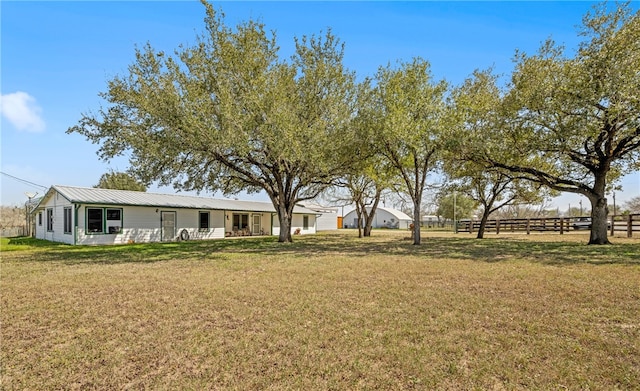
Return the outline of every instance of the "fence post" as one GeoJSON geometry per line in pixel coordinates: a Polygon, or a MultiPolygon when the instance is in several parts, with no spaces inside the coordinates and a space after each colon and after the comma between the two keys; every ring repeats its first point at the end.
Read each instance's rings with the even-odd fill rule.
{"type": "Polygon", "coordinates": [[[560,218],[560,233],[561,235],[564,234],[564,223],[565,219],[564,218],[560,218]]]}
{"type": "Polygon", "coordinates": [[[530,233],[530,220],[528,217],[526,224],[526,232],[528,236],[530,233]]]}
{"type": "Polygon", "coordinates": [[[500,219],[496,219],[496,235],[500,233],[500,219]]]}
{"type": "Polygon", "coordinates": [[[611,225],[610,236],[614,236],[615,228],[615,215],[612,215],[611,218],[611,225]]]}
{"type": "Polygon", "coordinates": [[[633,222],[632,224],[633,219],[631,214],[628,215],[627,228],[627,237],[630,238],[632,237],[633,229],[633,222]]]}

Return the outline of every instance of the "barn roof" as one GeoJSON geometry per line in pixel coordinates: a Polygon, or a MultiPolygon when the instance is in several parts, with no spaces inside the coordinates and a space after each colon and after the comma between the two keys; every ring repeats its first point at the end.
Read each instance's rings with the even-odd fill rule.
{"type": "Polygon", "coordinates": [[[377,209],[384,211],[385,211],[391,214],[396,218],[401,221],[413,221],[413,218],[409,216],[401,211],[392,208],[382,207],[378,207],[377,209]]]}
{"type": "MultiPolygon", "coordinates": [[[[70,202],[84,204],[107,205],[141,206],[179,208],[225,210],[236,211],[269,212],[275,213],[275,209],[271,202],[246,201],[222,199],[172,194],[164,194],[133,191],[78,187],[53,185],[40,202],[40,204],[57,192],[70,202]]],[[[312,210],[296,206],[293,213],[316,214],[312,210]]]]}

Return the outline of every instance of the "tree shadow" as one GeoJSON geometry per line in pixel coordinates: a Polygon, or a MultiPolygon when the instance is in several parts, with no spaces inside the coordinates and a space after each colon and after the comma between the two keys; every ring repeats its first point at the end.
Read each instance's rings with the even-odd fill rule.
{"type": "Polygon", "coordinates": [[[627,243],[603,246],[596,246],[570,241],[535,241],[535,239],[495,238],[478,239],[467,237],[429,237],[428,234],[422,238],[422,245],[413,245],[410,238],[399,235],[385,235],[381,237],[358,238],[340,233],[305,237],[291,244],[285,245],[274,242],[265,242],[259,247],[250,247],[241,251],[259,254],[273,253],[298,255],[303,256],[337,254],[359,257],[380,254],[396,256],[410,256],[433,259],[469,260],[492,263],[519,260],[552,265],[593,264],[597,265],[614,264],[633,265],[640,266],[640,243],[627,243]]]}
{"type": "MultiPolygon", "coordinates": [[[[566,241],[537,241],[530,239],[503,238],[435,237],[424,236],[422,245],[414,246],[405,233],[381,234],[361,239],[343,232],[294,237],[294,243],[277,243],[277,237],[255,237],[221,240],[193,241],[162,243],[143,243],[102,246],[73,246],[28,238],[12,238],[9,243],[14,251],[20,251],[20,247],[33,250],[30,260],[40,262],[61,262],[65,264],[106,264],[163,262],[177,259],[211,261],[229,260],[235,254],[245,254],[257,257],[291,256],[303,258],[340,256],[363,257],[378,255],[387,255],[395,257],[418,257],[426,260],[435,259],[467,260],[490,263],[512,261],[524,261],[556,266],[582,264],[604,265],[609,264],[640,265],[640,243],[629,243],[604,246],[590,246],[581,243],[566,241]]],[[[9,250],[4,258],[11,258],[9,250]]]]}

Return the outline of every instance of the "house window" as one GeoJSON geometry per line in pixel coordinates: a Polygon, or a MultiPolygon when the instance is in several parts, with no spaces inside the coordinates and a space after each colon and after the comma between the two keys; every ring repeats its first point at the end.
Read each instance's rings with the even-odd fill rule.
{"type": "Polygon", "coordinates": [[[307,216],[303,216],[303,230],[308,230],[309,228],[309,217],[307,216]]]}
{"type": "Polygon", "coordinates": [[[210,228],[209,221],[210,216],[209,212],[199,212],[199,230],[202,231],[206,231],[210,228]]]}
{"type": "Polygon", "coordinates": [[[64,210],[63,218],[64,222],[64,233],[67,234],[71,234],[72,232],[72,209],[69,207],[65,207],[64,210]]]}
{"type": "Polygon", "coordinates": [[[53,232],[53,224],[54,220],[53,215],[53,208],[48,208],[46,212],[47,212],[47,231],[49,232],[53,232]]]}
{"type": "Polygon", "coordinates": [[[242,230],[246,228],[248,228],[249,220],[249,215],[247,214],[233,214],[233,229],[236,230],[242,230]]]}
{"type": "Polygon", "coordinates": [[[38,215],[38,226],[42,226],[43,219],[43,215],[42,212],[39,212],[38,215]]]}
{"type": "Polygon", "coordinates": [[[103,208],[87,208],[87,232],[92,233],[103,233],[103,208]]]}
{"type": "Polygon", "coordinates": [[[122,209],[118,208],[87,208],[86,211],[87,220],[86,229],[87,233],[96,234],[108,233],[109,234],[116,234],[122,232],[122,209]]]}
{"type": "Polygon", "coordinates": [[[120,221],[121,219],[121,209],[106,209],[107,219],[109,221],[113,221],[115,220],[120,221]]]}

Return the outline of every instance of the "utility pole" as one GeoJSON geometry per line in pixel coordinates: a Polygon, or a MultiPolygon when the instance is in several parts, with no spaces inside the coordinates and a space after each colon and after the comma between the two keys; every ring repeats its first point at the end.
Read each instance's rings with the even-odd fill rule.
{"type": "Polygon", "coordinates": [[[617,214],[616,207],[616,194],[614,190],[613,193],[613,215],[615,216],[617,214]]]}
{"type": "Polygon", "coordinates": [[[26,228],[26,233],[25,231],[26,236],[31,236],[31,201],[38,193],[25,192],[25,194],[28,198],[28,200],[25,204],[25,208],[26,228]]]}

